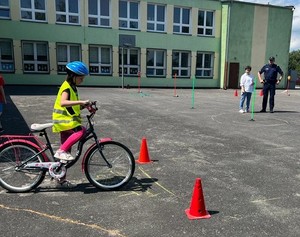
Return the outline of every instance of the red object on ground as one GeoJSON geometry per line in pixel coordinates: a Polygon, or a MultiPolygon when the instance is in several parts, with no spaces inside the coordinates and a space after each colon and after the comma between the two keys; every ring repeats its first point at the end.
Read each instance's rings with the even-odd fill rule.
{"type": "Polygon", "coordinates": [[[140,164],[145,164],[153,162],[150,159],[150,158],[148,150],[147,141],[145,137],[142,138],[142,143],[141,143],[139,159],[136,162],[140,164]]]}
{"type": "Polygon", "coordinates": [[[234,92],[234,96],[238,96],[238,93],[236,89],[234,92]]]}
{"type": "Polygon", "coordinates": [[[263,96],[263,90],[260,91],[260,96],[263,96]]]}
{"type": "Polygon", "coordinates": [[[197,178],[195,182],[192,199],[191,201],[190,208],[185,210],[186,213],[188,218],[191,219],[207,219],[211,217],[211,216],[207,210],[206,211],[202,187],[201,180],[200,178],[197,178]]]}

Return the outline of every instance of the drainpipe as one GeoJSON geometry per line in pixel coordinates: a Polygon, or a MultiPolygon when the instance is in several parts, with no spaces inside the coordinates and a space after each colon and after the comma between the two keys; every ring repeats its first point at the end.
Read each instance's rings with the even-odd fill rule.
{"type": "Polygon", "coordinates": [[[229,41],[230,23],[231,10],[232,0],[230,2],[230,4],[228,10],[227,22],[227,26],[226,43],[225,60],[225,64],[224,77],[225,75],[223,89],[225,89],[226,91],[227,87],[229,74],[229,65],[228,61],[229,41]]]}

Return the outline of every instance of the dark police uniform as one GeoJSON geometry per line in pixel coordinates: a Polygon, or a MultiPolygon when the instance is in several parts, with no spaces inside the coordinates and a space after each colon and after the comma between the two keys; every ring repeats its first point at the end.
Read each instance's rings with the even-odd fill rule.
{"type": "Polygon", "coordinates": [[[262,112],[264,112],[266,111],[268,96],[270,90],[270,98],[269,100],[270,112],[273,112],[274,104],[274,99],[276,87],[277,80],[277,76],[278,72],[282,77],[283,75],[283,73],[280,67],[274,63],[272,64],[267,64],[263,66],[259,72],[259,74],[265,73],[264,74],[264,78],[263,93],[262,112]]]}

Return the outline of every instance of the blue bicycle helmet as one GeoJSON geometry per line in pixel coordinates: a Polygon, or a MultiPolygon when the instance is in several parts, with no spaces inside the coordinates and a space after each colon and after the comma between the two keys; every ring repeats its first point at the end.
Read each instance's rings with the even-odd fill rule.
{"type": "Polygon", "coordinates": [[[85,76],[89,74],[89,71],[87,67],[83,62],[78,61],[74,61],[69,63],[65,67],[74,73],[78,75],[83,75],[85,76]]]}

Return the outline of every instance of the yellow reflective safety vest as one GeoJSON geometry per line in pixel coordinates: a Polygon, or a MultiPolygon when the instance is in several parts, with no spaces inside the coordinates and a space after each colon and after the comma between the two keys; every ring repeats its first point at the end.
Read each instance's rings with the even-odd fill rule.
{"type": "Polygon", "coordinates": [[[61,96],[64,90],[69,89],[70,93],[70,100],[72,101],[79,100],[79,97],[76,92],[75,92],[67,81],[65,81],[61,86],[58,93],[54,106],[52,117],[53,123],[54,124],[52,128],[53,132],[59,132],[69,130],[81,125],[82,121],[80,115],[80,105],[71,106],[75,114],[70,114],[67,109],[66,107],[62,107],[60,104],[61,98],[61,96]]]}

